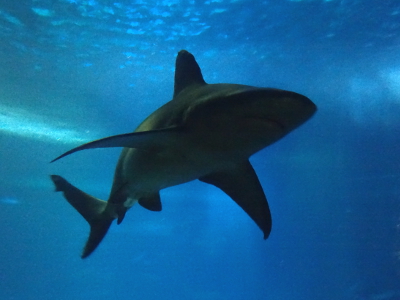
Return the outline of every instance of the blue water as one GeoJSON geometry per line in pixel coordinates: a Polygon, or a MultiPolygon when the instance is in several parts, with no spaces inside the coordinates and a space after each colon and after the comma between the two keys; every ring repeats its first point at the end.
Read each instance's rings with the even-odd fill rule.
{"type": "Polygon", "coordinates": [[[113,299],[306,300],[400,300],[400,2],[393,0],[280,0],[262,1],[240,0],[136,0],[107,1],[101,0],[0,0],[0,7],[0,284],[0,299],[113,299]],[[85,191],[101,199],[107,199],[120,149],[99,149],[80,152],[53,164],[48,162],[66,151],[87,141],[115,134],[130,132],[149,114],[172,98],[175,56],[183,48],[194,54],[208,83],[236,83],[287,89],[306,95],[318,105],[318,112],[311,120],[275,144],[254,155],[251,159],[270,204],[274,227],[268,240],[263,240],[261,232],[248,216],[227,196],[215,188],[198,181],[162,190],[163,212],[149,212],[138,205],[132,208],[121,225],[113,225],[102,244],[89,258],[82,260],[79,256],[89,230],[87,223],[52,186],[49,174],[60,174],[85,191]]]}

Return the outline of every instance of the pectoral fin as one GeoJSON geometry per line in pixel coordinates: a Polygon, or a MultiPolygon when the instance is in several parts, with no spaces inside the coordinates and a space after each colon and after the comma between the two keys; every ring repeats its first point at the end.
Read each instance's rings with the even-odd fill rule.
{"type": "Polygon", "coordinates": [[[182,133],[179,127],[172,127],[163,129],[139,132],[135,132],[126,134],[122,134],[108,137],[90,142],[77,147],[72,149],[68,151],[51,161],[53,162],[68,155],[82,150],[98,148],[120,147],[135,148],[165,147],[174,139],[179,138],[182,133]]]}
{"type": "Polygon", "coordinates": [[[238,165],[233,169],[213,173],[200,178],[199,180],[213,185],[219,188],[232,198],[255,222],[264,233],[264,240],[268,237],[271,231],[272,223],[269,206],[261,185],[255,172],[249,161],[247,161],[238,165]]]}

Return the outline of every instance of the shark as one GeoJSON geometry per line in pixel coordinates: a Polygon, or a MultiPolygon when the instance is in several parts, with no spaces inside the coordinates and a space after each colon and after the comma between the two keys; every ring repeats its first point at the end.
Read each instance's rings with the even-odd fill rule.
{"type": "Polygon", "coordinates": [[[52,162],[81,150],[112,147],[123,147],[115,171],[112,187],[107,201],[96,198],[82,191],[58,175],[50,175],[57,191],[62,192],[67,201],[77,210],[90,225],[89,237],[84,247],[81,257],[86,258],[96,249],[105,236],[114,220],[120,225],[127,211],[136,203],[151,211],[162,211],[160,190],[195,180],[210,184],[220,189],[242,208],[261,230],[265,240],[270,235],[272,223],[270,208],[257,175],[249,160],[252,155],[277,141],[308,120],[316,111],[316,105],[308,98],[295,92],[272,88],[264,88],[238,84],[206,84],[200,68],[194,56],[186,50],[180,50],[176,58],[173,96],[171,100],[153,112],[131,133],[115,135],[93,141],[74,148],[55,158],[52,162]]]}

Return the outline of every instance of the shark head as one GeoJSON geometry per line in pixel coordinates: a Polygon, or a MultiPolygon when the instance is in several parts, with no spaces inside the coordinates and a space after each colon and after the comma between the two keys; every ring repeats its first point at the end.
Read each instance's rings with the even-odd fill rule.
{"type": "Polygon", "coordinates": [[[308,120],[316,111],[316,106],[311,100],[304,96],[294,92],[270,88],[258,88],[244,85],[230,84],[206,84],[200,87],[196,86],[193,90],[189,89],[184,90],[176,96],[177,103],[181,98],[190,99],[198,99],[188,104],[182,120],[184,126],[198,132],[200,136],[204,135],[202,139],[215,143],[222,142],[219,148],[225,151],[230,147],[236,149],[242,149],[247,157],[278,140],[308,120]]]}
{"type": "Polygon", "coordinates": [[[245,100],[239,101],[232,101],[232,106],[236,111],[239,119],[248,120],[254,123],[255,127],[260,127],[275,128],[277,132],[281,131],[282,134],[286,134],[299,126],[309,119],[316,112],[316,106],[311,100],[304,96],[293,92],[276,89],[261,88],[259,89],[246,91],[240,94],[240,98],[245,100]]]}

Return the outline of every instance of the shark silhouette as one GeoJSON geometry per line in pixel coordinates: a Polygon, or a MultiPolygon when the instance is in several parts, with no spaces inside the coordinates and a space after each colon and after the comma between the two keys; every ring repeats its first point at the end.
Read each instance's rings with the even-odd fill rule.
{"type": "Polygon", "coordinates": [[[137,202],[143,207],[152,211],[160,211],[162,207],[159,193],[161,189],[198,179],[219,188],[232,198],[253,220],[264,233],[264,240],[269,236],[272,224],[269,206],[261,185],[255,172],[249,161],[250,156],[278,140],[310,118],[316,111],[316,105],[305,96],[293,92],[269,88],[260,88],[236,84],[207,84],[193,55],[183,49],[178,54],[176,61],[175,78],[173,99],[155,111],[142,122],[133,133],[112,136],[90,142],[75,148],[56,158],[52,162],[77,151],[96,148],[117,147],[124,147],[117,164],[112,187],[108,201],[98,199],[83,192],[58,175],[50,175],[58,191],[63,192],[65,198],[86,220],[90,225],[90,233],[81,257],[85,258],[93,252],[105,236],[114,218],[119,225],[124,219],[126,211],[137,202]]]}

